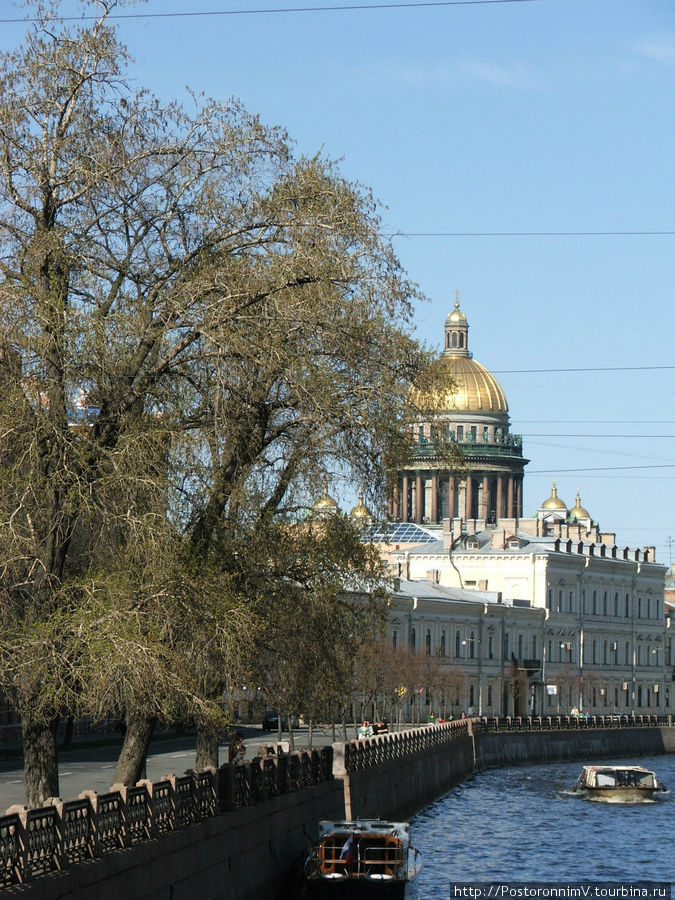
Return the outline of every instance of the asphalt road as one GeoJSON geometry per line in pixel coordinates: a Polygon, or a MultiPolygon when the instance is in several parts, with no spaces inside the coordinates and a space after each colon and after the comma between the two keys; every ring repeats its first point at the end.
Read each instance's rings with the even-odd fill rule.
{"type": "MultiPolygon", "coordinates": [[[[112,780],[119,751],[120,743],[118,739],[114,744],[103,746],[77,746],[60,754],[59,779],[61,799],[65,801],[74,800],[83,790],[94,790],[100,793],[108,792],[112,780]]],[[[148,779],[158,781],[165,774],[171,773],[179,775],[194,766],[195,756],[195,738],[193,734],[177,738],[163,738],[153,741],[148,754],[146,772],[148,779]]],[[[22,760],[18,759],[0,762],[0,816],[12,805],[25,803],[22,760]]],[[[241,727],[247,748],[247,759],[255,756],[260,743],[276,743],[277,734],[261,732],[260,726],[252,727],[241,727]]],[[[330,731],[314,729],[312,746],[322,746],[331,743],[330,731]]],[[[293,731],[296,749],[307,746],[308,736],[306,726],[293,731]]],[[[227,762],[228,743],[222,743],[219,749],[220,763],[227,762]]]]}

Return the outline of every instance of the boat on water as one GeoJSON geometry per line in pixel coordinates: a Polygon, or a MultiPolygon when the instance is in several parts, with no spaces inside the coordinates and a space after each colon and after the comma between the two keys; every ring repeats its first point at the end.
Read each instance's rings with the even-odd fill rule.
{"type": "Polygon", "coordinates": [[[654,772],[640,766],[585,765],[576,781],[574,790],[585,795],[590,799],[611,802],[638,802],[651,799],[656,792],[665,790],[664,786],[659,782],[654,772]]]}
{"type": "Polygon", "coordinates": [[[378,819],[359,819],[338,821],[320,821],[319,826],[319,839],[305,865],[305,880],[303,898],[404,898],[408,900],[417,897],[415,879],[422,867],[419,852],[410,844],[409,823],[386,821],[378,819]]]}

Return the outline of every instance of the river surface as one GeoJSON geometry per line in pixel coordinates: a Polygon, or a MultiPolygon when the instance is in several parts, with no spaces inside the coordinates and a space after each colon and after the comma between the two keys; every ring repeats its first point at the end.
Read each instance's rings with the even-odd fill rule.
{"type": "Polygon", "coordinates": [[[418,878],[420,900],[448,899],[450,885],[459,882],[633,882],[641,880],[675,883],[675,855],[672,838],[675,822],[675,755],[634,759],[590,760],[586,762],[639,764],[653,770],[670,790],[652,801],[638,804],[610,804],[590,801],[570,792],[581,769],[581,762],[521,766],[483,771],[448,792],[411,820],[412,843],[421,851],[424,867],[418,878]]]}

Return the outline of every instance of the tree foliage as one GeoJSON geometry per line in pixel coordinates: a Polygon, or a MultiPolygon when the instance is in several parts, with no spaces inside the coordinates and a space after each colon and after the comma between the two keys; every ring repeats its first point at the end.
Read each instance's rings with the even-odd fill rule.
{"type": "Polygon", "coordinates": [[[107,18],[114,4],[99,3],[100,18],[75,30],[59,22],[57,0],[43,3],[22,47],[0,58],[0,457],[4,481],[0,505],[0,642],[4,688],[22,715],[26,746],[28,803],[58,792],[55,754],[33,735],[52,733],[55,717],[76,710],[133,713],[133,721],[166,718],[191,710],[200,722],[218,722],[218,695],[227,679],[250,669],[262,644],[310,668],[310,645],[297,656],[284,641],[295,610],[316,636],[341,625],[336,574],[340,564],[371,576],[370,563],[325,534],[310,547],[299,522],[327,473],[367,486],[371,503],[383,510],[388,473],[407,451],[400,437],[406,391],[427,358],[407,332],[411,300],[417,295],[380,230],[379,210],[368,191],[343,179],[333,162],[296,156],[283,130],[267,127],[235,101],[225,103],[194,96],[188,108],[129,87],[126,54],[107,18]]]}

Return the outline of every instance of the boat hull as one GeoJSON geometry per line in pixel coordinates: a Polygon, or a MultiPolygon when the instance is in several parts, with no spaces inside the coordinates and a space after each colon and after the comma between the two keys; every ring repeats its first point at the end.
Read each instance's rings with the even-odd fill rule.
{"type": "Polygon", "coordinates": [[[303,900],[330,900],[336,898],[347,900],[416,900],[419,895],[413,882],[379,882],[362,879],[307,879],[302,896],[303,900]]]}
{"type": "Polygon", "coordinates": [[[595,801],[613,803],[637,803],[651,800],[657,789],[619,788],[586,788],[579,791],[589,799],[595,801]]]}

